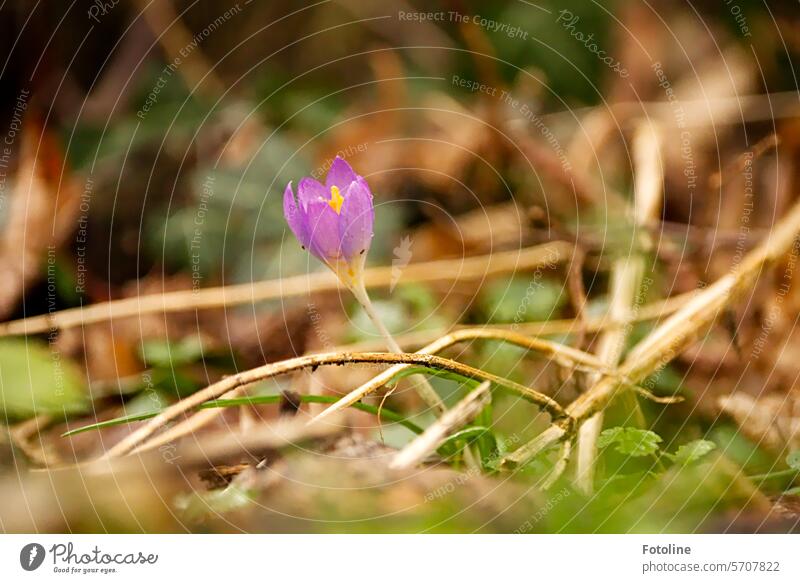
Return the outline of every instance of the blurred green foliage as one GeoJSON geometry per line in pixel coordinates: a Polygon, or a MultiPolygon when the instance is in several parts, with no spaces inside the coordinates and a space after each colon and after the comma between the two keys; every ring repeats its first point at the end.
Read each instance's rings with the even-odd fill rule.
{"type": "Polygon", "coordinates": [[[0,339],[0,407],[5,418],[20,419],[42,414],[65,415],[87,412],[91,406],[86,389],[85,382],[76,365],[69,360],[62,357],[58,351],[39,341],[32,339],[5,339],[0,339]]]}

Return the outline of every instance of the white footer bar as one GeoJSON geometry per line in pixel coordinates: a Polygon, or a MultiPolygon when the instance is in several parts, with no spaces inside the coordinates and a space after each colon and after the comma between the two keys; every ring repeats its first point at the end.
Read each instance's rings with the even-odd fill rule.
{"type": "Polygon", "coordinates": [[[584,580],[624,582],[631,581],[739,581],[743,582],[800,581],[800,538],[787,535],[364,535],[1,535],[0,546],[0,580],[5,581],[147,581],[236,581],[240,576],[259,581],[296,580],[326,583],[344,582],[401,583],[429,582],[435,577],[447,577],[446,581],[493,583],[500,581],[584,580]]]}

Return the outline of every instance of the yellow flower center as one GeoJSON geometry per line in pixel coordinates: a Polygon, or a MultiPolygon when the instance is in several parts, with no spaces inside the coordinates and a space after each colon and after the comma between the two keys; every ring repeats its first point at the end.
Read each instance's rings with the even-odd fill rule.
{"type": "Polygon", "coordinates": [[[338,214],[340,214],[342,205],[344,201],[339,189],[337,186],[331,186],[331,199],[327,202],[333,210],[338,214]]]}

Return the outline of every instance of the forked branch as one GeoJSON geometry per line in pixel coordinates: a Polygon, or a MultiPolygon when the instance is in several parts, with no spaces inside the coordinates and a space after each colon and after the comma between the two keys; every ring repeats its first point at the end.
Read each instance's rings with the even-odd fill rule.
{"type": "Polygon", "coordinates": [[[744,257],[740,264],[733,267],[732,271],[698,294],[653,331],[631,351],[619,369],[618,375],[605,377],[566,408],[568,418],[555,423],[539,435],[504,458],[501,464],[509,469],[526,463],[537,455],[565,438],[595,413],[601,410],[629,383],[638,384],[646,377],[661,369],[694,341],[698,333],[714,322],[739,295],[756,281],[762,271],[787,253],[798,254],[797,238],[800,233],[800,203],[799,201],[773,229],[764,241],[744,257]]]}
{"type": "Polygon", "coordinates": [[[510,380],[452,360],[430,354],[360,353],[326,353],[295,358],[265,365],[225,378],[172,405],[115,445],[104,454],[104,458],[120,456],[130,452],[135,448],[141,452],[156,446],[152,443],[136,448],[145,440],[167,424],[185,413],[194,409],[206,401],[224,396],[230,399],[241,388],[254,383],[302,369],[328,365],[342,365],[358,363],[387,364],[407,364],[450,372],[460,376],[480,381],[487,381],[515,392],[548,412],[555,418],[563,417],[565,412],[557,402],[540,392],[510,380]]]}

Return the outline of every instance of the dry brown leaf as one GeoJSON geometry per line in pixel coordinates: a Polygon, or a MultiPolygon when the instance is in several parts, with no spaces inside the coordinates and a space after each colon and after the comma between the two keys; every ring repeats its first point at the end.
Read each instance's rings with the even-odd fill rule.
{"type": "Polygon", "coordinates": [[[718,398],[718,404],[722,411],[732,417],[744,434],[754,441],[772,450],[781,452],[787,449],[796,449],[800,447],[800,400],[796,391],[782,395],[767,395],[756,397],[742,393],[736,393],[718,398]]]}
{"type": "Polygon", "coordinates": [[[63,154],[54,134],[40,123],[33,113],[29,112],[24,119],[18,168],[15,177],[13,191],[0,243],[0,279],[3,283],[0,293],[0,318],[6,318],[15,308],[28,287],[37,281],[55,260],[55,252],[75,226],[75,219],[81,190],[79,183],[66,166],[63,154]]]}

